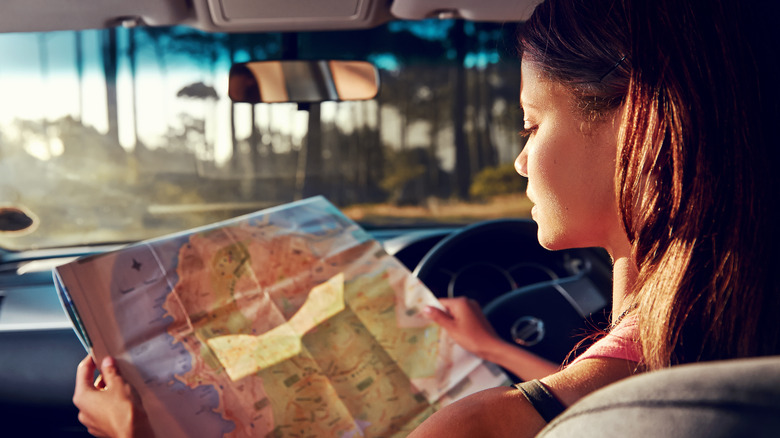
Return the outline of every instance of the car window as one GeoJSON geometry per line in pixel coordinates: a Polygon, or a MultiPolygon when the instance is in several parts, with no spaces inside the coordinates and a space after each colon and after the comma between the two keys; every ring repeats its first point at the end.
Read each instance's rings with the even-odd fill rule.
{"type": "Polygon", "coordinates": [[[512,162],[519,151],[522,116],[517,106],[520,74],[513,48],[514,25],[441,20],[390,23],[372,30],[332,32],[241,34],[206,33],[185,27],[148,27],[0,35],[0,206],[27,213],[33,225],[0,233],[0,247],[12,250],[133,241],[182,230],[308,196],[323,195],[367,227],[399,227],[465,223],[493,217],[527,215],[529,207],[524,197],[524,180],[513,171],[512,162]],[[227,75],[233,61],[289,59],[366,59],[379,67],[380,94],[373,100],[302,105],[232,103],[227,96],[227,75]]]}

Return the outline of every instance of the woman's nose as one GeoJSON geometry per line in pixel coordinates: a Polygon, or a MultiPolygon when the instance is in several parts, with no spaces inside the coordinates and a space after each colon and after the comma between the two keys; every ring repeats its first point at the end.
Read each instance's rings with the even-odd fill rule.
{"type": "Polygon", "coordinates": [[[524,177],[528,178],[527,163],[527,148],[524,146],[521,152],[516,159],[514,165],[515,169],[517,173],[524,177]]]}

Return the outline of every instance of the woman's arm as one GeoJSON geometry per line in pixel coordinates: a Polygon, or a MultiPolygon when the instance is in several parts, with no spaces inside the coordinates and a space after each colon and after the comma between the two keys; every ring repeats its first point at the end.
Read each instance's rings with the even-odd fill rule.
{"type": "Polygon", "coordinates": [[[407,438],[472,438],[476,437],[487,438],[510,437],[532,437],[547,424],[517,388],[501,387],[482,391],[460,400],[436,412],[411,433],[407,438]]]}
{"type": "Polygon", "coordinates": [[[556,364],[505,341],[497,335],[482,313],[478,304],[473,300],[462,298],[442,299],[440,301],[447,311],[443,311],[433,307],[427,307],[424,311],[425,315],[445,329],[456,342],[465,349],[486,360],[497,364],[510,371],[523,380],[529,380],[542,378],[560,370],[560,364],[556,364]]]}
{"type": "MultiPolygon", "coordinates": [[[[514,388],[503,387],[485,390],[465,398],[442,409],[431,416],[408,437],[411,438],[458,438],[481,437],[489,438],[508,437],[518,438],[535,436],[546,424],[540,415],[520,391],[514,388]]],[[[543,383],[564,406],[569,406],[587,394],[611,383],[634,374],[637,369],[637,363],[620,359],[595,358],[588,359],[542,379],[543,383]]]]}

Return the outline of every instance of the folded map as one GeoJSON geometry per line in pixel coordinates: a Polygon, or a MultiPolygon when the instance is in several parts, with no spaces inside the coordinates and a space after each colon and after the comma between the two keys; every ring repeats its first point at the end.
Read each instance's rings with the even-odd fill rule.
{"type": "Polygon", "coordinates": [[[436,325],[419,315],[423,307],[440,305],[430,291],[372,237],[322,197],[315,197],[177,234],[130,245],[118,250],[84,258],[56,268],[54,274],[63,305],[71,316],[76,331],[97,364],[105,355],[116,357],[121,374],[138,392],[158,437],[382,437],[405,436],[435,410],[475,391],[508,383],[507,377],[497,368],[464,351],[436,325]]]}

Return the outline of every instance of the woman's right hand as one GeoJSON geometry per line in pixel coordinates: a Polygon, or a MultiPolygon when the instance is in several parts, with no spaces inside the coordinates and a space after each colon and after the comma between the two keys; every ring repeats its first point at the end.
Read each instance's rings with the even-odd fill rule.
{"type": "Polygon", "coordinates": [[[78,366],[73,401],[79,411],[78,419],[87,429],[90,434],[99,437],[126,438],[154,437],[145,412],[135,391],[119,374],[114,358],[106,357],[101,364],[101,377],[94,381],[92,380],[97,367],[88,355],[78,366]]]}
{"type": "Polygon", "coordinates": [[[441,326],[463,348],[478,356],[483,357],[490,350],[492,346],[501,341],[495,331],[485,317],[479,305],[475,300],[462,297],[455,298],[443,298],[439,300],[446,311],[430,306],[426,307],[423,311],[424,315],[441,326]]]}
{"type": "Polygon", "coordinates": [[[560,364],[553,363],[522,348],[515,344],[509,343],[500,338],[482,312],[477,301],[463,297],[439,299],[445,311],[428,305],[423,311],[424,315],[440,325],[460,346],[483,359],[501,366],[513,373],[522,380],[528,380],[545,377],[560,370],[560,364]]]}

